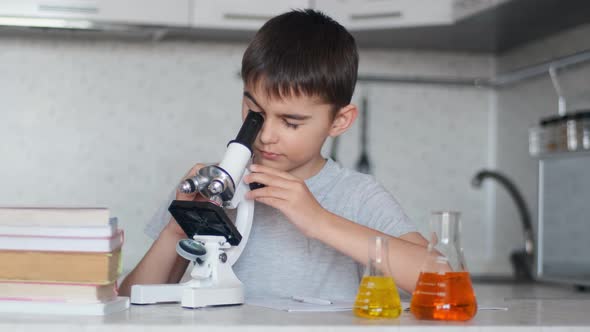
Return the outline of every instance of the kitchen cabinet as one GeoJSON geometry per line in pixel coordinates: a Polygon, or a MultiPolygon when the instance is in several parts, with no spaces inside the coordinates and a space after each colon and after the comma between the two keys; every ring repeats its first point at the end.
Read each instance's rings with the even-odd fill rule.
{"type": "Polygon", "coordinates": [[[455,21],[470,16],[499,5],[506,2],[511,0],[455,0],[453,4],[453,14],[455,21]]]}
{"type": "Polygon", "coordinates": [[[80,19],[103,23],[114,23],[176,27],[189,27],[199,29],[206,29],[242,31],[255,31],[270,18],[292,9],[314,8],[325,12],[352,31],[451,24],[456,17],[465,17],[509,0],[323,0],[319,1],[305,0],[288,0],[284,1],[264,0],[245,1],[237,0],[210,1],[206,0],[27,0],[2,0],[0,4],[0,17],[19,18],[54,18],[75,20],[80,19]]]}
{"type": "Polygon", "coordinates": [[[48,18],[81,19],[102,22],[147,25],[176,26],[188,26],[190,13],[190,0],[72,0],[1,0],[0,5],[0,16],[14,18],[24,17],[31,18],[48,18]]]}
{"type": "Polygon", "coordinates": [[[422,26],[448,24],[453,23],[453,0],[378,0],[322,0],[315,2],[314,8],[318,9],[331,16],[347,28],[351,30],[362,30],[388,28],[422,26]]]}
{"type": "Polygon", "coordinates": [[[474,52],[501,53],[540,38],[590,22],[590,1],[530,0],[289,0],[282,1],[264,0],[222,0],[218,1],[196,0],[0,0],[0,27],[29,27],[90,29],[94,31],[142,31],[157,38],[164,36],[193,39],[214,39],[224,41],[249,41],[256,30],[271,17],[295,8],[314,8],[325,12],[347,27],[361,48],[387,48],[474,52]],[[124,24],[128,27],[113,25],[107,23],[124,24]],[[60,20],[46,20],[46,18],[60,18],[60,20]]]}
{"type": "Polygon", "coordinates": [[[192,11],[192,26],[196,28],[226,29],[233,30],[257,30],[269,19],[277,15],[292,9],[302,9],[310,7],[310,1],[306,0],[291,0],[285,1],[263,0],[246,1],[236,0],[215,1],[203,0],[193,0],[192,11]]]}

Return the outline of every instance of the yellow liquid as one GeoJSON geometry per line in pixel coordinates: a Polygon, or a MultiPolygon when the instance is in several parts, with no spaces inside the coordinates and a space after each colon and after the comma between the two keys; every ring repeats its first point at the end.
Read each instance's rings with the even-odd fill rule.
{"type": "Polygon", "coordinates": [[[367,318],[397,318],[401,313],[401,304],[399,295],[393,278],[387,277],[365,276],[362,280],[357,295],[353,311],[356,316],[367,318]]]}

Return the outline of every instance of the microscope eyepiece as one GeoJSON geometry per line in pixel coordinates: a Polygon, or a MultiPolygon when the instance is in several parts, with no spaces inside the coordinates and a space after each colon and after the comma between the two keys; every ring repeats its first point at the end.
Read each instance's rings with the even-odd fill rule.
{"type": "Polygon", "coordinates": [[[230,143],[236,142],[242,144],[250,150],[252,150],[252,146],[264,122],[264,118],[260,113],[250,110],[244,121],[242,125],[238,134],[234,140],[230,141],[230,143]]]}

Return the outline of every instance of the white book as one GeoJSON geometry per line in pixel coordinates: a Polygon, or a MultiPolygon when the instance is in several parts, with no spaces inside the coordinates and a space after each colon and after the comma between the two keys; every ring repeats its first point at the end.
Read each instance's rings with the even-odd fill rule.
{"type": "Polygon", "coordinates": [[[109,210],[105,208],[79,207],[0,207],[0,225],[9,226],[109,226],[109,210]]]}
{"type": "Polygon", "coordinates": [[[112,235],[101,237],[79,237],[57,236],[26,236],[14,235],[0,236],[0,250],[38,251],[81,252],[111,252],[122,246],[124,240],[123,231],[120,229],[112,235]]]}
{"type": "Polygon", "coordinates": [[[99,316],[126,310],[129,308],[129,297],[118,297],[111,301],[104,302],[74,303],[70,302],[44,301],[29,301],[7,300],[0,300],[0,313],[23,313],[46,314],[73,315],[90,315],[99,316]]]}
{"type": "Polygon", "coordinates": [[[117,218],[110,218],[108,225],[100,226],[10,226],[0,224],[0,236],[8,236],[12,235],[21,236],[28,236],[69,237],[109,237],[116,233],[118,222],[117,218]]]}

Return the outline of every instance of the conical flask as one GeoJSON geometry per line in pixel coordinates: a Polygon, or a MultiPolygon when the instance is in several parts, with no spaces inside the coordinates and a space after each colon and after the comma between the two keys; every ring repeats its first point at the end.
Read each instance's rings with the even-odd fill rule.
{"type": "Polygon", "coordinates": [[[391,275],[388,256],[388,242],[386,237],[374,237],[369,241],[368,264],[365,269],[364,275],[358,290],[353,310],[354,314],[360,317],[367,318],[395,318],[399,316],[401,312],[401,304],[399,294],[395,282],[391,275]]]}
{"type": "Polygon", "coordinates": [[[460,212],[434,212],[431,217],[430,234],[427,257],[424,263],[411,300],[410,310],[417,319],[446,320],[455,320],[464,321],[473,318],[477,311],[477,302],[466,266],[460,242],[460,212]]]}

